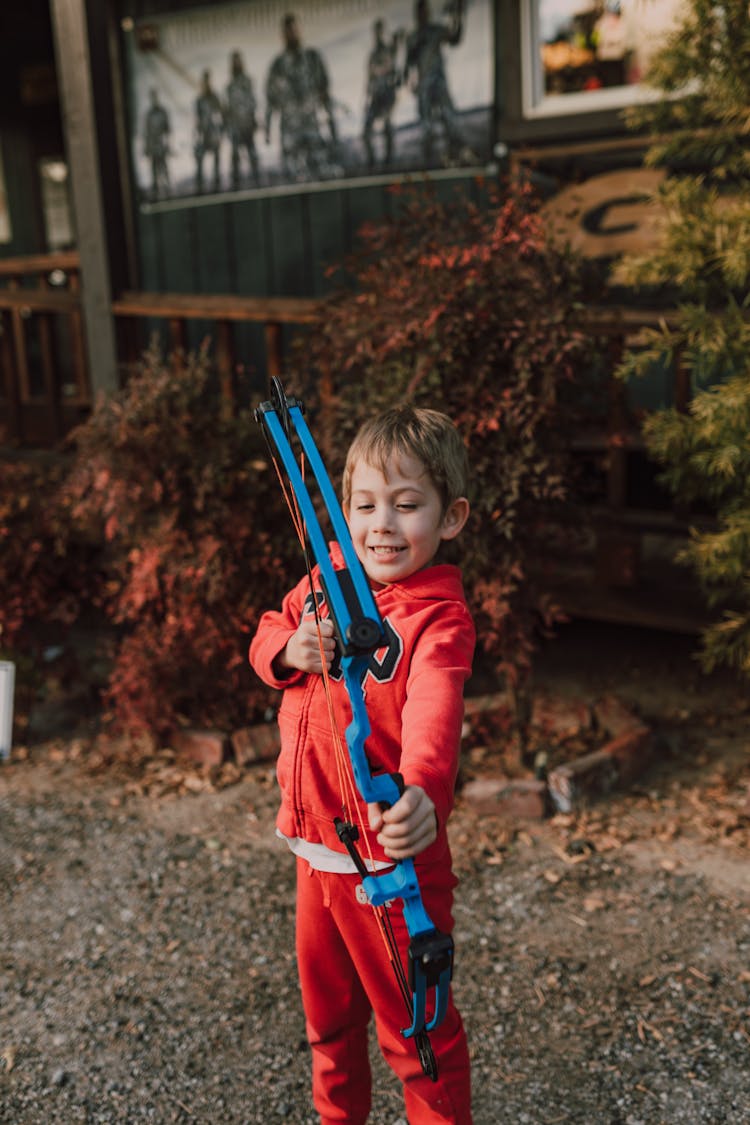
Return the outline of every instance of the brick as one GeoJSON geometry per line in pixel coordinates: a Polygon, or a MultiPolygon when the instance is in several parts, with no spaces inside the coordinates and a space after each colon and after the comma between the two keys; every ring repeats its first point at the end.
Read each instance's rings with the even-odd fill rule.
{"type": "Polygon", "coordinates": [[[602,749],[617,763],[618,779],[621,784],[631,781],[641,774],[650,760],[654,746],[654,740],[651,730],[644,725],[640,725],[612,740],[602,749]]]}
{"type": "Polygon", "coordinates": [[[216,730],[204,730],[189,728],[175,730],[171,738],[171,745],[175,752],[197,763],[208,767],[220,765],[224,762],[227,752],[227,738],[223,732],[216,730]]]}
{"type": "Polygon", "coordinates": [[[550,797],[557,811],[564,813],[575,811],[583,807],[594,797],[610,791],[617,785],[616,763],[600,749],[551,770],[547,780],[550,797]]]}
{"type": "Polygon", "coordinates": [[[487,711],[504,710],[512,708],[512,698],[510,692],[500,692],[478,696],[472,696],[465,699],[465,712],[466,716],[471,716],[487,711]]]}
{"type": "Polygon", "coordinates": [[[739,813],[742,818],[746,819],[750,819],[750,786],[749,784],[743,804],[740,806],[739,813]]]}
{"type": "Polygon", "coordinates": [[[252,727],[239,729],[231,735],[231,744],[237,765],[243,767],[260,762],[273,761],[278,755],[280,748],[280,738],[277,723],[264,723],[252,727]]]}
{"type": "Polygon", "coordinates": [[[562,740],[572,738],[591,728],[592,717],[589,705],[581,700],[573,699],[537,693],[532,701],[531,727],[549,736],[562,740]]]}
{"type": "Polygon", "coordinates": [[[617,738],[621,735],[640,729],[644,729],[645,725],[639,715],[614,695],[607,695],[593,702],[593,713],[597,727],[610,738],[617,738]]]}
{"type": "Polygon", "coordinates": [[[579,810],[598,798],[607,795],[623,784],[630,781],[641,772],[649,760],[653,743],[651,731],[642,725],[637,729],[630,731],[607,743],[600,749],[556,768],[550,772],[548,779],[549,795],[558,812],[570,812],[579,810]]]}
{"type": "Polygon", "coordinates": [[[533,779],[511,779],[491,777],[479,777],[466,784],[462,792],[462,797],[479,815],[498,815],[516,819],[543,819],[547,810],[547,787],[544,781],[533,779]]]}

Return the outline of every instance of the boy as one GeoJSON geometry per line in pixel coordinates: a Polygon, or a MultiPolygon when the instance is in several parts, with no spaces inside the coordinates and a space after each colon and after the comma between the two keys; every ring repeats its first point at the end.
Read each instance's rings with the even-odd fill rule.
{"type": "MultiPolygon", "coordinates": [[[[445,414],[406,406],[389,409],[361,427],[348,452],[343,481],[343,507],[356,553],[370,581],[389,641],[371,660],[363,683],[371,729],[366,749],[372,773],[400,771],[406,784],[402,797],[385,812],[373,804],[363,809],[376,869],[413,856],[426,910],[439,931],[450,934],[454,878],[445,827],[453,802],[463,710],[463,685],[471,670],[475,636],[457,568],[438,561],[439,547],[459,535],[468,517],[466,454],[458,432],[445,414]]],[[[402,1082],[409,1125],[445,1122],[471,1124],[469,1058],[461,1019],[451,1000],[444,1021],[430,1036],[439,1069],[436,1083],[423,1075],[413,1043],[402,1036],[404,1005],[354,866],[338,838],[332,819],[341,812],[333,741],[323,681],[326,664],[335,713],[344,727],[351,712],[342,681],[336,678],[334,630],[316,584],[320,623],[316,625],[308,577],[285,597],[281,610],[264,614],[250,648],[250,663],[265,682],[284,691],[279,717],[282,747],[277,770],[282,799],[276,827],[297,857],[297,957],[307,1029],[313,1057],[313,1097],[323,1125],[362,1125],[369,1116],[371,1093],[367,1040],[370,1013],[374,1012],[381,1051],[402,1082]]],[[[398,899],[387,910],[403,955],[409,942],[398,899]]],[[[333,544],[334,564],[341,557],[333,544]]]]}

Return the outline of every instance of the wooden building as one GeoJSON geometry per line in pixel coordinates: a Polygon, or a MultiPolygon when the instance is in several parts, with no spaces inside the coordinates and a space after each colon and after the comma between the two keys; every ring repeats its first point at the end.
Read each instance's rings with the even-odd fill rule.
{"type": "MultiPolygon", "coordinates": [[[[329,266],[351,249],[360,224],[389,214],[391,184],[427,175],[439,192],[481,194],[481,183],[514,165],[531,165],[550,196],[550,217],[584,253],[596,259],[649,243],[643,196],[653,174],[642,169],[643,143],[628,134],[620,111],[645,93],[639,80],[654,45],[680,6],[671,0],[455,0],[444,5],[410,0],[283,0],[29,0],[0,14],[0,368],[0,445],[13,449],[51,447],[89,408],[96,393],[112,391],[156,328],[171,343],[190,346],[210,334],[218,370],[229,385],[237,361],[254,371],[259,386],[282,365],[285,342],[296,325],[314,322],[329,266]]],[[[618,562],[601,555],[611,586],[628,585],[628,543],[638,553],[653,524],[672,520],[674,513],[650,513],[638,485],[643,455],[634,432],[630,448],[608,451],[603,501],[622,527],[618,562]]],[[[650,385],[614,394],[612,425],[619,431],[630,406],[649,408],[688,394],[677,372],[657,375],[650,385]]],[[[651,314],[611,297],[597,315],[611,361],[651,314]]]]}

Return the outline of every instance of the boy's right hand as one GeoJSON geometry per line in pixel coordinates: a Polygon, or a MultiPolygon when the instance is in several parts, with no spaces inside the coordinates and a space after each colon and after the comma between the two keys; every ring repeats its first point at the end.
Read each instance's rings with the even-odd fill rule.
{"type": "Polygon", "coordinates": [[[321,619],[318,626],[313,618],[305,617],[282,651],[276,659],[281,668],[298,670],[309,673],[322,673],[324,659],[326,668],[330,668],[335,654],[335,643],[333,622],[328,619],[321,619]]]}

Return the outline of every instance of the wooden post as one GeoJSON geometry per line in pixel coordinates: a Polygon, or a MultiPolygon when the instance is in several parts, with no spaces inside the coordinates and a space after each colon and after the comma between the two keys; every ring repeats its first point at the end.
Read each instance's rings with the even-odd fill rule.
{"type": "Polygon", "coordinates": [[[266,357],[267,363],[267,374],[270,381],[271,376],[281,377],[282,371],[282,346],[281,323],[269,321],[265,326],[266,357]]]}
{"type": "MultiPolygon", "coordinates": [[[[24,319],[21,307],[15,307],[11,313],[11,328],[12,342],[18,376],[19,396],[20,403],[24,405],[30,401],[31,393],[30,376],[24,319]]],[[[8,289],[15,290],[19,288],[17,280],[13,278],[8,281],[8,289]]]]}
{"type": "MultiPolygon", "coordinates": [[[[71,349],[76,392],[74,402],[76,406],[83,407],[90,405],[91,401],[91,393],[89,383],[89,375],[86,362],[86,353],[85,334],[83,320],[80,310],[76,309],[70,315],[71,349]]],[[[80,276],[78,272],[73,272],[70,276],[70,292],[80,295],[80,276]]]]}
{"type": "Polygon", "coordinates": [[[171,355],[171,365],[173,373],[178,374],[185,370],[185,359],[187,351],[187,338],[186,323],[183,317],[169,317],[169,332],[171,355]]]}
{"type": "Polygon", "coordinates": [[[607,472],[607,502],[610,520],[597,530],[595,570],[597,583],[609,587],[634,587],[638,581],[641,549],[640,534],[618,526],[617,517],[627,508],[628,452],[630,444],[625,386],[613,375],[622,359],[625,338],[620,334],[611,337],[608,347],[608,361],[610,365],[607,472]]]}
{"type": "Polygon", "coordinates": [[[82,279],[82,301],[92,392],[111,393],[118,386],[115,335],[111,306],[111,287],[97,138],[97,127],[91,77],[91,68],[85,0],[50,0],[50,4],[67,152],[70,165],[73,207],[82,279]]]}
{"type": "Polygon", "coordinates": [[[5,398],[9,425],[7,431],[0,425],[0,442],[21,438],[21,416],[17,382],[15,378],[16,367],[14,361],[11,336],[12,328],[12,314],[4,310],[0,315],[0,367],[3,373],[5,398]]]}
{"type": "MultiPolygon", "coordinates": [[[[61,416],[62,392],[60,369],[55,356],[55,326],[52,314],[42,312],[37,315],[36,321],[38,330],[46,412],[52,440],[58,440],[62,435],[62,420],[61,416]]],[[[41,289],[50,289],[47,281],[42,278],[41,289]]]]}
{"type": "MultiPolygon", "coordinates": [[[[674,408],[683,415],[688,413],[692,396],[691,374],[684,360],[684,351],[681,347],[676,350],[673,363],[674,393],[674,408]]],[[[689,521],[690,511],[690,504],[683,497],[675,496],[673,500],[672,509],[676,518],[685,521],[689,521]]]]}
{"type": "Polygon", "coordinates": [[[607,479],[607,504],[614,509],[622,509],[625,505],[627,481],[627,450],[628,442],[625,389],[622,383],[614,377],[613,373],[621,361],[623,350],[623,340],[621,336],[612,337],[608,349],[609,381],[608,456],[607,479]]]}
{"type": "Polygon", "coordinates": [[[216,360],[222,400],[222,408],[227,415],[231,416],[234,404],[233,354],[231,324],[226,320],[218,320],[216,328],[216,360]]]}
{"type": "Polygon", "coordinates": [[[679,413],[687,413],[692,393],[690,373],[684,361],[683,352],[681,348],[676,351],[673,370],[674,376],[674,406],[679,413]]]}

